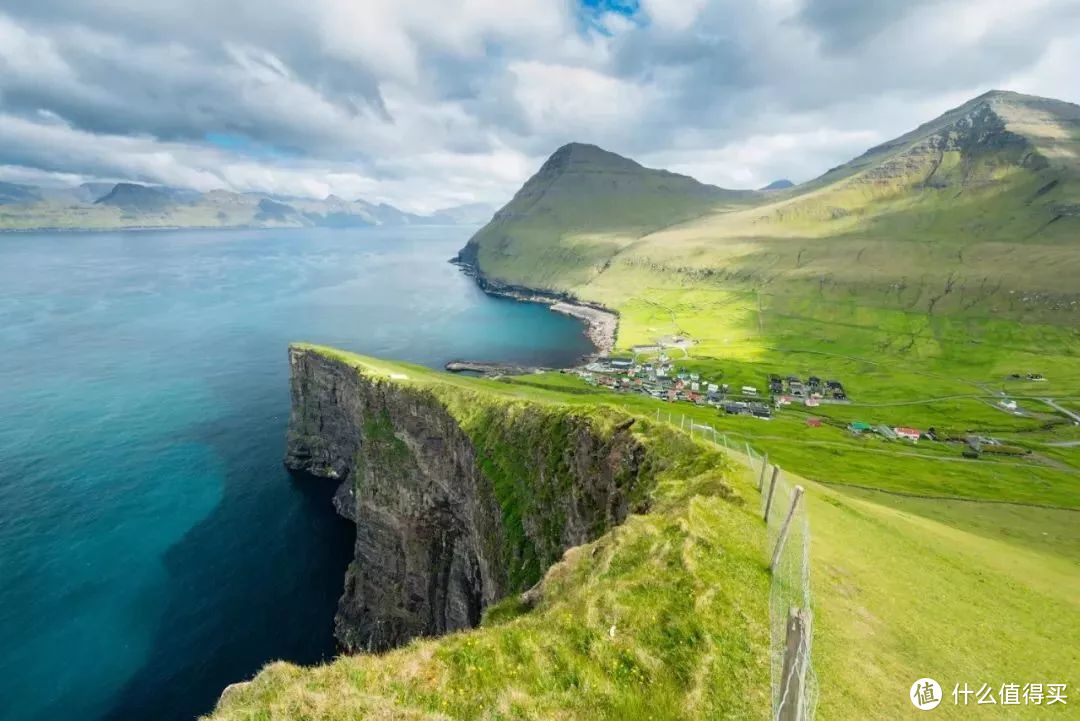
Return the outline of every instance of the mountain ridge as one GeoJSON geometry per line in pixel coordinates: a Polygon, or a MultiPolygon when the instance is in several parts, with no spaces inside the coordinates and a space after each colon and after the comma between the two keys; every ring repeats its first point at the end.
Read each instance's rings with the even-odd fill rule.
{"type": "Polygon", "coordinates": [[[446,208],[427,215],[407,212],[386,203],[373,203],[360,199],[350,201],[331,194],[322,200],[266,193],[238,193],[220,189],[204,192],[122,181],[117,183],[86,183],[72,188],[51,188],[0,182],[0,231],[11,230],[162,228],[359,227],[374,226],[479,224],[491,216],[491,211],[477,220],[477,209],[488,207],[481,204],[446,208]]]}
{"type": "MultiPolygon", "coordinates": [[[[545,191],[546,206],[521,204],[532,187],[554,188],[573,172],[573,157],[583,145],[561,147],[490,222],[471,239],[460,257],[490,281],[574,295],[587,300],[616,305],[627,300],[629,284],[702,282],[737,289],[804,294],[814,292],[833,299],[858,296],[883,304],[939,313],[972,308],[1080,323],[1074,278],[1080,276],[1080,254],[1075,245],[1080,219],[1080,105],[1004,91],[991,90],[894,139],[881,144],[809,182],[780,192],[715,191],[710,202],[698,202],[695,192],[663,193],[652,187],[619,205],[591,196],[588,185],[574,184],[575,196],[569,201],[545,191]],[[651,224],[635,216],[670,204],[677,195],[688,217],[659,213],[651,224]],[[566,222],[569,208],[582,208],[591,215],[587,223],[566,222]],[[1032,299],[1021,309],[1013,296],[1032,299]]],[[[593,173],[592,187],[611,182],[638,165],[627,158],[613,163],[605,150],[587,155],[607,159],[615,174],[593,173]]]]}

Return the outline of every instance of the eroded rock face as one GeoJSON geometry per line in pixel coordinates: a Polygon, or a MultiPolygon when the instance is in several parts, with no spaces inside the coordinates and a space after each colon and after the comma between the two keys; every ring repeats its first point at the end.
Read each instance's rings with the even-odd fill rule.
{"type": "Polygon", "coordinates": [[[292,405],[285,463],[291,469],[343,481],[334,501],[339,512],[357,524],[355,555],[349,567],[336,619],[336,636],[347,650],[386,650],[421,635],[435,635],[476,625],[487,605],[538,580],[540,574],[568,548],[588,541],[625,519],[642,489],[645,451],[626,426],[606,435],[596,432],[588,419],[523,412],[504,414],[493,408],[483,426],[490,431],[479,448],[439,399],[425,389],[369,377],[351,365],[309,349],[290,350],[292,405]],[[495,457],[509,442],[513,458],[495,457]]]}

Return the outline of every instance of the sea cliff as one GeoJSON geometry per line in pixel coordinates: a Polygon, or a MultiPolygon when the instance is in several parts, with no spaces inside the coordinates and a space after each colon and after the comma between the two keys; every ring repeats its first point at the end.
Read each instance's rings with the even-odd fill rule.
{"type": "Polygon", "coordinates": [[[460,719],[526,718],[531,719],[759,718],[769,702],[768,575],[760,554],[765,534],[754,504],[745,504],[734,486],[754,492],[720,450],[665,424],[563,391],[558,377],[473,378],[311,346],[291,348],[293,406],[287,461],[291,467],[339,482],[338,508],[357,523],[356,551],[337,618],[338,635],[349,649],[401,647],[386,652],[343,654],[328,664],[304,668],[285,662],[271,663],[250,681],[229,686],[211,717],[216,721],[371,718],[460,719]]]}
{"type": "Polygon", "coordinates": [[[341,481],[335,502],[339,512],[356,524],[355,558],[349,566],[336,620],[336,636],[347,650],[385,651],[418,636],[431,636],[477,625],[485,608],[509,594],[527,590],[569,548],[593,540],[636,510],[643,510],[650,485],[643,444],[632,435],[633,418],[598,418],[596,414],[536,403],[486,403],[479,397],[454,397],[411,382],[404,374],[383,375],[320,348],[295,346],[290,349],[292,408],[285,461],[289,469],[341,481]]]}

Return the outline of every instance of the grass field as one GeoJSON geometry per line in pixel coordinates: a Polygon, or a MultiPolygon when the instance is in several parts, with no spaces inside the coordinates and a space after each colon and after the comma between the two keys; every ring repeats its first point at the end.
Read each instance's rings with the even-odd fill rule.
{"type": "MultiPolygon", "coordinates": [[[[1080,394],[1080,338],[1073,329],[974,316],[927,322],[924,314],[905,315],[894,310],[761,299],[741,293],[668,288],[657,305],[632,301],[622,304],[620,348],[676,332],[698,341],[677,364],[737,387],[747,383],[764,389],[768,373],[839,378],[854,402],[808,409],[792,405],[769,421],[719,414],[716,410],[619,394],[620,403],[640,413],[711,425],[737,443],[748,442],[807,486],[811,518],[816,625],[815,660],[821,685],[820,718],[894,719],[918,716],[905,697],[912,681],[923,676],[935,677],[951,693],[954,684],[1053,682],[1074,684],[1080,655],[1080,446],[1049,445],[1080,441],[1080,428],[1039,399],[1055,396],[1066,409],[1080,394]],[[1028,456],[963,459],[958,444],[889,442],[873,436],[855,437],[843,427],[855,419],[995,437],[1033,451],[1028,456]],[[1019,402],[1022,417],[995,406],[1002,393],[1019,402]],[[1043,372],[1045,383],[1006,380],[1011,373],[1043,372]],[[914,343],[886,343],[890,336],[910,326],[914,343]],[[805,424],[810,415],[826,421],[819,429],[805,424]]],[[[608,395],[566,374],[517,378],[511,383],[571,390],[585,403],[608,395]]],[[[943,717],[994,718],[1001,710],[953,707],[951,695],[937,711],[943,717]]],[[[1070,717],[1058,708],[1008,709],[1008,718],[1070,717]]]]}
{"type": "MultiPolygon", "coordinates": [[[[710,410],[693,408],[687,415],[727,431],[731,440],[742,436],[780,462],[789,481],[805,485],[809,503],[815,620],[814,661],[821,686],[819,719],[895,719],[921,717],[906,698],[911,683],[924,676],[934,677],[950,694],[955,684],[990,685],[1054,682],[1075,684],[1073,676],[1080,663],[1080,502],[1075,472],[1052,476],[1056,481],[1073,483],[1067,492],[1053,487],[1029,490],[1025,500],[1041,503],[1063,502],[1067,510],[1001,502],[1019,494],[1014,487],[1026,471],[964,464],[950,493],[967,496],[964,501],[940,497],[944,462],[900,456],[872,457],[853,443],[827,451],[803,448],[776,425],[784,420],[723,419],[710,410]],[[864,460],[869,474],[863,481],[889,491],[824,484],[812,478],[835,483],[834,472],[853,459],[864,460]]],[[[954,707],[950,695],[936,713],[944,718],[1069,718],[1072,711],[1063,707],[1016,709],[954,707]]],[[[680,406],[618,394],[618,401],[643,414],[672,412],[676,425],[684,410],[680,406]]],[[[573,388],[579,381],[565,376],[544,376],[511,382],[573,388]]],[[[578,395],[611,396],[583,385],[578,395]]],[[[746,484],[757,477],[756,469],[743,472],[746,484]]]]}

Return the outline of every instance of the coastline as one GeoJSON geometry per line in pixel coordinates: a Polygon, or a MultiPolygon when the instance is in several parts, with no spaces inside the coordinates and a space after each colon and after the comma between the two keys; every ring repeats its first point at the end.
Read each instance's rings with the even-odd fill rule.
{"type": "Polygon", "coordinates": [[[547,305],[551,311],[572,317],[583,322],[584,333],[596,350],[594,357],[607,357],[614,348],[618,330],[619,316],[617,312],[602,305],[581,300],[568,293],[543,290],[493,280],[484,275],[467,252],[468,246],[456,257],[448,261],[457,266],[467,275],[473,278],[481,290],[491,296],[547,305]]]}

